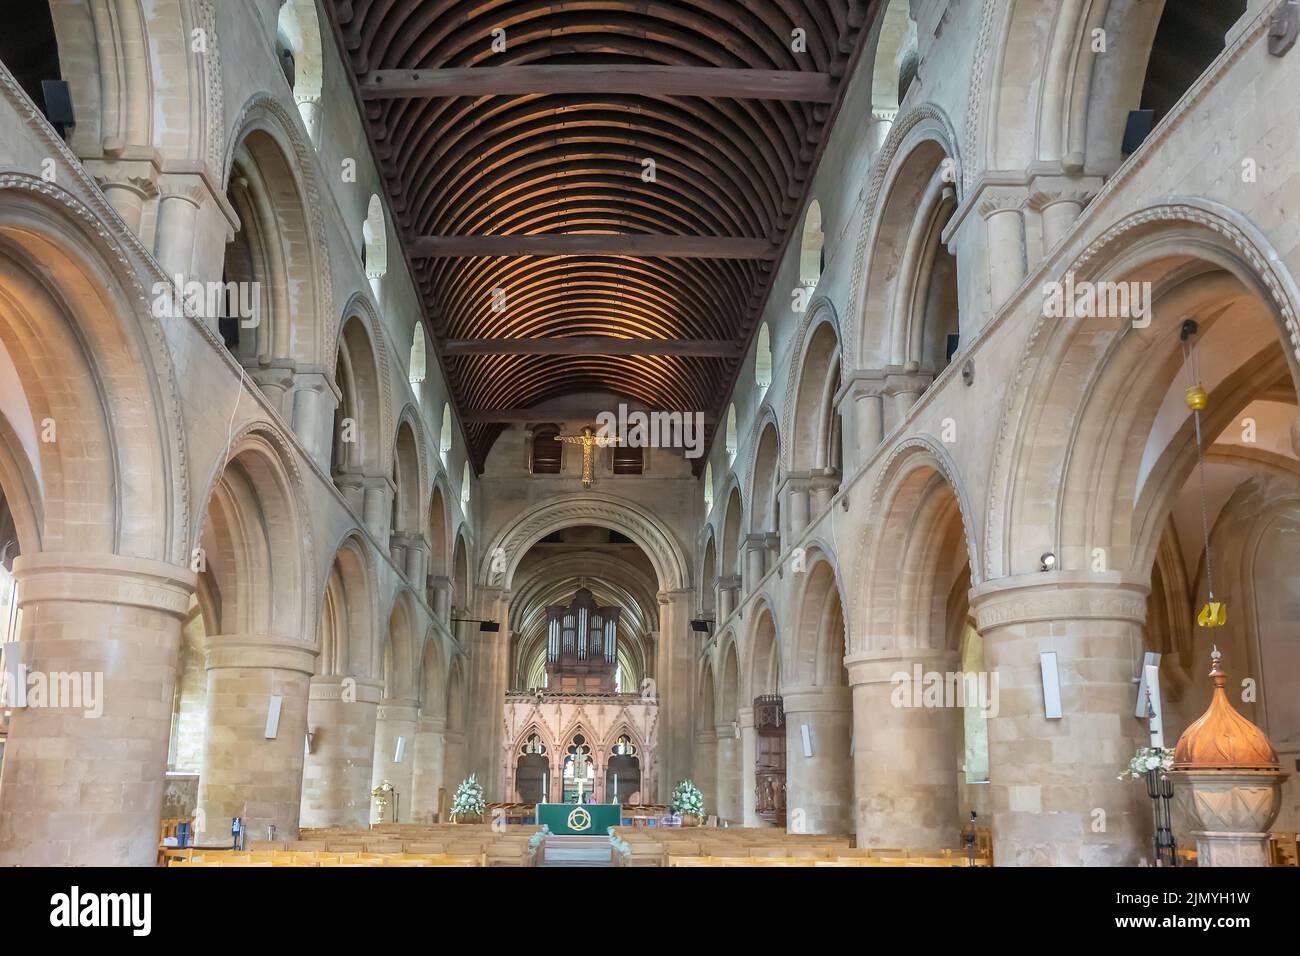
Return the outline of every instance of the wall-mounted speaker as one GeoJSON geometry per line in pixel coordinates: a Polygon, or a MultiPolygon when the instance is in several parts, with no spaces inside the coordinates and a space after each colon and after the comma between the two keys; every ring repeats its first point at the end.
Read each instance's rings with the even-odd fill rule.
{"type": "Polygon", "coordinates": [[[1130,110],[1126,124],[1122,145],[1122,154],[1129,155],[1138,149],[1153,129],[1154,123],[1154,111],[1149,109],[1130,110]]]}
{"type": "Polygon", "coordinates": [[[66,138],[68,131],[75,127],[75,118],[69,84],[62,80],[42,80],[41,84],[44,103],[44,113],[48,121],[59,131],[60,135],[66,138]]]}
{"type": "Polygon", "coordinates": [[[1059,719],[1063,717],[1057,657],[1056,652],[1041,652],[1040,657],[1040,666],[1042,675],[1045,717],[1052,719],[1059,719]]]}
{"type": "Polygon", "coordinates": [[[267,739],[275,739],[278,734],[278,726],[281,712],[282,702],[282,695],[272,695],[269,702],[264,736],[267,739]]]}
{"type": "Polygon", "coordinates": [[[396,742],[393,762],[399,764],[404,760],[405,746],[405,736],[398,736],[396,742]]]}
{"type": "Polygon", "coordinates": [[[810,759],[813,755],[812,737],[810,727],[806,724],[801,724],[801,731],[803,751],[803,756],[810,759]]]}

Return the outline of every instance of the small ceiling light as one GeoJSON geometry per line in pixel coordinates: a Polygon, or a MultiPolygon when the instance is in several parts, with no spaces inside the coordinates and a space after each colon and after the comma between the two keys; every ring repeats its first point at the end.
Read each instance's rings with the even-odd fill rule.
{"type": "Polygon", "coordinates": [[[1054,570],[1056,566],[1057,560],[1056,555],[1051,552],[1046,552],[1040,557],[1041,565],[1040,569],[1045,572],[1054,570]]]}

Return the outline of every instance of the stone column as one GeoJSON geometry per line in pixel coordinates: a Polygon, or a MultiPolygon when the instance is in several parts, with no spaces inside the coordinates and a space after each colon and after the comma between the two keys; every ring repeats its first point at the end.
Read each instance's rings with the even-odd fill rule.
{"type": "Polygon", "coordinates": [[[739,574],[718,579],[718,622],[725,621],[735,611],[741,586],[741,579],[739,574]]]}
{"type": "Polygon", "coordinates": [[[740,770],[739,774],[742,810],[742,822],[745,827],[763,827],[769,825],[757,816],[756,771],[757,747],[757,735],[752,707],[743,707],[738,710],[738,723],[740,730],[740,770]]]}
{"type": "Polygon", "coordinates": [[[839,408],[844,420],[844,465],[847,472],[852,473],[865,464],[872,456],[883,440],[884,424],[883,375],[879,372],[861,373],[845,383],[836,399],[839,408]]]}
{"type": "Polygon", "coordinates": [[[715,730],[711,727],[696,731],[692,779],[703,794],[706,808],[712,808],[712,813],[718,813],[719,791],[716,771],[717,753],[717,742],[715,730]]]}
{"type": "MultiPolygon", "coordinates": [[[[199,184],[189,189],[166,193],[161,198],[159,204],[157,238],[155,245],[155,255],[170,280],[177,276],[188,277],[191,271],[198,215],[201,197],[207,191],[199,184]]],[[[216,329],[216,316],[207,316],[211,328],[216,329]]]]}
{"type": "Polygon", "coordinates": [[[214,845],[229,844],[231,817],[242,817],[250,839],[266,839],[268,825],[275,825],[278,839],[295,839],[298,830],[309,694],[316,652],[310,644],[270,635],[208,635],[206,649],[208,716],[198,799],[198,842],[214,845]],[[272,697],[280,697],[280,712],[275,737],[267,739],[266,732],[272,697]]]}
{"type": "Polygon", "coordinates": [[[409,822],[412,818],[415,737],[417,728],[418,710],[416,701],[408,699],[387,699],[380,703],[377,716],[374,741],[374,764],[372,772],[372,787],[377,786],[385,780],[392,784],[398,795],[398,801],[395,818],[397,822],[409,822]],[[404,745],[401,762],[395,760],[399,737],[404,745]]]}
{"type": "Polygon", "coordinates": [[[734,823],[742,822],[744,814],[740,761],[741,742],[736,735],[736,724],[728,722],[715,726],[716,748],[716,784],[717,792],[716,805],[718,818],[734,823]]]}
{"type": "Polygon", "coordinates": [[[693,673],[695,659],[695,643],[689,625],[694,598],[693,589],[658,592],[660,627],[657,651],[655,686],[658,700],[658,724],[656,758],[661,771],[659,779],[661,801],[666,801],[675,783],[690,776],[693,752],[691,704],[694,692],[693,673]]]}
{"type": "Polygon", "coordinates": [[[829,508],[832,500],[839,489],[840,483],[840,474],[832,468],[822,469],[821,475],[812,478],[810,490],[810,500],[811,516],[816,519],[829,508]]]}
{"type": "Polygon", "coordinates": [[[13,709],[4,758],[4,778],[0,793],[0,866],[150,866],[155,864],[182,622],[195,586],[195,576],[187,570],[150,560],[80,553],[38,553],[14,559],[18,605],[24,611],[19,642],[23,663],[32,675],[81,675],[81,700],[46,699],[45,704],[70,702],[81,706],[33,706],[13,709]]]}
{"type": "Polygon", "coordinates": [[[444,786],[445,730],[445,720],[421,715],[417,723],[414,753],[414,766],[410,807],[412,821],[419,823],[432,822],[438,811],[438,790],[444,786]]]}
{"type": "Polygon", "coordinates": [[[1016,189],[990,189],[980,202],[980,211],[986,221],[990,278],[991,305],[995,311],[1008,300],[1025,278],[1027,268],[1022,209],[1024,191],[1016,189]]]}
{"type": "Polygon", "coordinates": [[[796,540],[808,526],[810,518],[810,483],[806,477],[787,476],[785,487],[786,506],[783,510],[787,517],[789,533],[792,541],[796,540]]]}
{"type": "Polygon", "coordinates": [[[1135,716],[1134,653],[1143,646],[1147,588],[1140,585],[1098,582],[1095,576],[1060,572],[1020,575],[988,582],[971,593],[971,605],[983,640],[986,665],[999,684],[989,724],[990,789],[996,865],[1133,866],[1146,853],[1150,814],[1144,787],[1116,779],[1147,732],[1135,716]],[[1055,652],[1063,717],[1045,717],[1040,653],[1055,652]]]}
{"type": "Polygon", "coordinates": [[[853,832],[854,763],[849,751],[852,716],[852,696],[848,687],[828,688],[809,687],[783,690],[782,694],[787,734],[786,750],[787,772],[786,796],[788,829],[791,833],[840,834],[853,832]],[[802,728],[805,724],[809,729],[812,757],[805,757],[802,728]]]}
{"type": "Polygon", "coordinates": [[[362,827],[369,826],[376,717],[382,690],[382,681],[344,676],[316,676],[310,682],[307,725],[312,742],[304,763],[300,826],[305,827],[347,826],[362,827]]]}
{"type": "Polygon", "coordinates": [[[372,534],[381,542],[385,539],[391,517],[391,496],[396,492],[390,478],[382,476],[364,478],[363,521],[372,534]]]}
{"type": "Polygon", "coordinates": [[[894,428],[909,414],[910,410],[933,381],[933,376],[915,372],[902,372],[894,371],[885,378],[884,393],[890,400],[890,414],[889,428],[894,428]]]}
{"type": "Polygon", "coordinates": [[[744,560],[744,574],[745,578],[744,589],[747,593],[752,592],[765,574],[766,566],[766,535],[759,533],[746,536],[743,543],[744,560]]]}
{"type": "Polygon", "coordinates": [[[778,532],[770,532],[763,536],[764,556],[764,566],[765,572],[769,573],[776,570],[780,562],[781,544],[781,538],[778,532]]]}
{"type": "Polygon", "coordinates": [[[297,371],[294,376],[292,400],[292,419],[294,433],[299,437],[311,458],[323,471],[329,471],[334,443],[332,432],[335,411],[341,399],[341,394],[328,375],[322,370],[297,371]]]}
{"type": "Polygon", "coordinates": [[[450,628],[452,582],[449,576],[443,575],[429,577],[429,584],[432,595],[431,605],[435,618],[450,628]]]}
{"type": "Polygon", "coordinates": [[[957,847],[960,827],[957,778],[961,722],[960,708],[928,705],[922,694],[926,674],[954,672],[958,661],[956,652],[919,648],[858,653],[845,658],[852,692],[856,832],[859,846],[915,848],[957,847]]]}

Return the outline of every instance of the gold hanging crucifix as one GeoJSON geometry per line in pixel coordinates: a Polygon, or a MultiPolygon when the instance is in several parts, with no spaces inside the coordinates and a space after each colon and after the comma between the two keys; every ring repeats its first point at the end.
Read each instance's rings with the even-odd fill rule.
{"type": "Polygon", "coordinates": [[[605,447],[618,444],[618,438],[598,436],[592,426],[584,426],[580,434],[576,435],[557,435],[558,440],[568,443],[581,445],[583,450],[582,483],[584,488],[590,488],[594,481],[594,448],[599,447],[605,447]]]}

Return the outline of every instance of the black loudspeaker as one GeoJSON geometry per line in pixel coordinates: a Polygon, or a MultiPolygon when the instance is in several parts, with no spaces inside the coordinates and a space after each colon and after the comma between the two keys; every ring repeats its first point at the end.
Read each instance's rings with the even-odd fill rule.
{"type": "Polygon", "coordinates": [[[61,80],[42,80],[41,84],[44,103],[44,113],[48,121],[64,136],[76,125],[70,89],[67,83],[61,80]]]}
{"type": "Polygon", "coordinates": [[[1136,151],[1151,132],[1154,125],[1154,111],[1149,109],[1131,110],[1128,116],[1122,146],[1123,155],[1129,155],[1136,151]]]}

